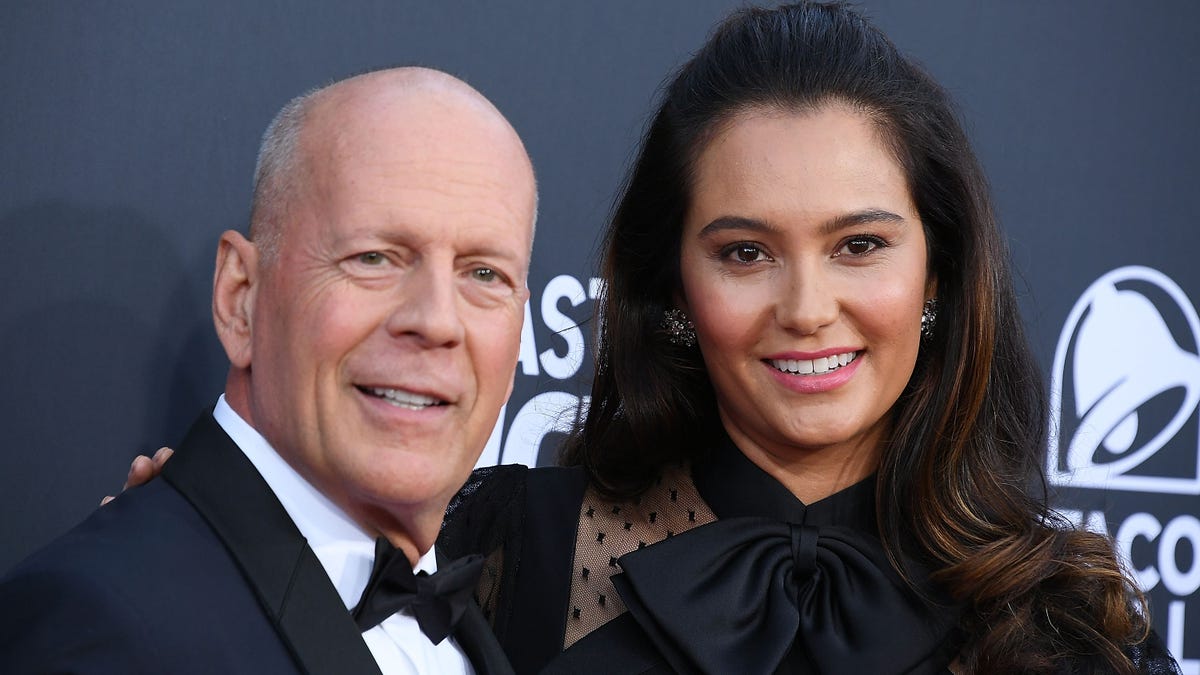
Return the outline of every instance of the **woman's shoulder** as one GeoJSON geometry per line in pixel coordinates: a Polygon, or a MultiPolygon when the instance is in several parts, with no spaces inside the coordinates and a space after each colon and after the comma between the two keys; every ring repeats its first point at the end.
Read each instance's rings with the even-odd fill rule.
{"type": "Polygon", "coordinates": [[[1158,633],[1151,629],[1145,640],[1126,649],[1126,654],[1130,659],[1138,673],[1145,675],[1180,675],[1181,671],[1179,666],[1167,649],[1158,633]]]}
{"type": "Polygon", "coordinates": [[[517,464],[491,466],[476,469],[449,503],[438,542],[440,547],[455,555],[486,551],[497,545],[496,535],[521,524],[530,510],[539,511],[577,506],[588,483],[587,473],[580,467],[554,467],[532,468],[517,464]]]}
{"type": "Polygon", "coordinates": [[[545,495],[564,494],[577,490],[581,494],[588,481],[586,471],[581,467],[546,467],[532,468],[519,464],[508,464],[477,468],[472,472],[467,481],[451,500],[447,509],[447,518],[452,519],[464,510],[510,503],[529,489],[536,489],[538,498],[545,498],[545,495]]]}

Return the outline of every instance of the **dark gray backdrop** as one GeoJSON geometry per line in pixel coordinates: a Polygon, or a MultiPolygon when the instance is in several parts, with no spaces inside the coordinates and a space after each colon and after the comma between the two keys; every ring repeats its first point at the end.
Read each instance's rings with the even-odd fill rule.
{"type": "MultiPolygon", "coordinates": [[[[590,362],[587,321],[596,238],[662,80],[703,41],[714,22],[739,3],[715,0],[484,3],[452,2],[13,2],[0,5],[0,440],[0,571],[90,512],[101,495],[119,488],[132,455],[177,441],[194,414],[220,394],[225,364],[211,327],[208,305],[214,243],[220,231],[245,225],[256,140],[277,107],[302,90],[361,70],[397,64],[427,64],[459,75],[488,95],[522,133],[539,173],[542,201],[527,332],[513,398],[485,456],[491,460],[551,463],[566,409],[585,391],[590,362]]],[[[1200,293],[1194,196],[1200,170],[1199,3],[1179,2],[877,1],[862,4],[900,46],[923,62],[955,94],[989,176],[1022,282],[1023,309],[1043,361],[1043,376],[1063,392],[1049,468],[1060,493],[1058,504],[1073,518],[1117,535],[1154,602],[1156,623],[1188,671],[1200,674],[1200,433],[1195,400],[1200,391],[1194,304],[1200,293]]]]}

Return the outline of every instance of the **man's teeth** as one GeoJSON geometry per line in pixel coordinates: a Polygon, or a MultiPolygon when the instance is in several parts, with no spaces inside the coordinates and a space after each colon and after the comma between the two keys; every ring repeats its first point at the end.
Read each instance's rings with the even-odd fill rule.
{"type": "Polygon", "coordinates": [[[419,410],[434,405],[441,404],[440,400],[430,397],[402,390],[383,388],[369,388],[368,391],[378,397],[382,398],[388,402],[399,407],[419,410]]]}
{"type": "Polygon", "coordinates": [[[769,361],[772,366],[781,371],[793,374],[823,374],[844,366],[857,358],[858,352],[848,352],[810,360],[774,359],[769,361]]]}

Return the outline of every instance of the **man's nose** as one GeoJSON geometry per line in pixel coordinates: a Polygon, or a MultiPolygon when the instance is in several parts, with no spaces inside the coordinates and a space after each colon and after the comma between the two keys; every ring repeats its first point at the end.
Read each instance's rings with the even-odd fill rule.
{"type": "Polygon", "coordinates": [[[396,304],[388,320],[387,329],[393,336],[411,336],[417,338],[425,345],[431,347],[453,346],[463,341],[464,329],[460,314],[460,301],[457,275],[452,268],[427,261],[412,269],[406,276],[396,295],[396,304]]]}

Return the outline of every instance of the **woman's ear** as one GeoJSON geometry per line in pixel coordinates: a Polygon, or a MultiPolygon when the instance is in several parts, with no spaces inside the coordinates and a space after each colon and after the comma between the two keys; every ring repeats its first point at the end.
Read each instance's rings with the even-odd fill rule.
{"type": "Polygon", "coordinates": [[[214,323],[217,333],[232,366],[243,369],[250,367],[252,351],[252,320],[259,273],[259,252],[255,245],[238,232],[230,230],[223,233],[219,241],[214,275],[212,308],[214,323]]]}
{"type": "Polygon", "coordinates": [[[686,314],[690,316],[689,306],[682,290],[677,288],[672,294],[671,299],[672,299],[673,307],[681,310],[686,314]]]}

